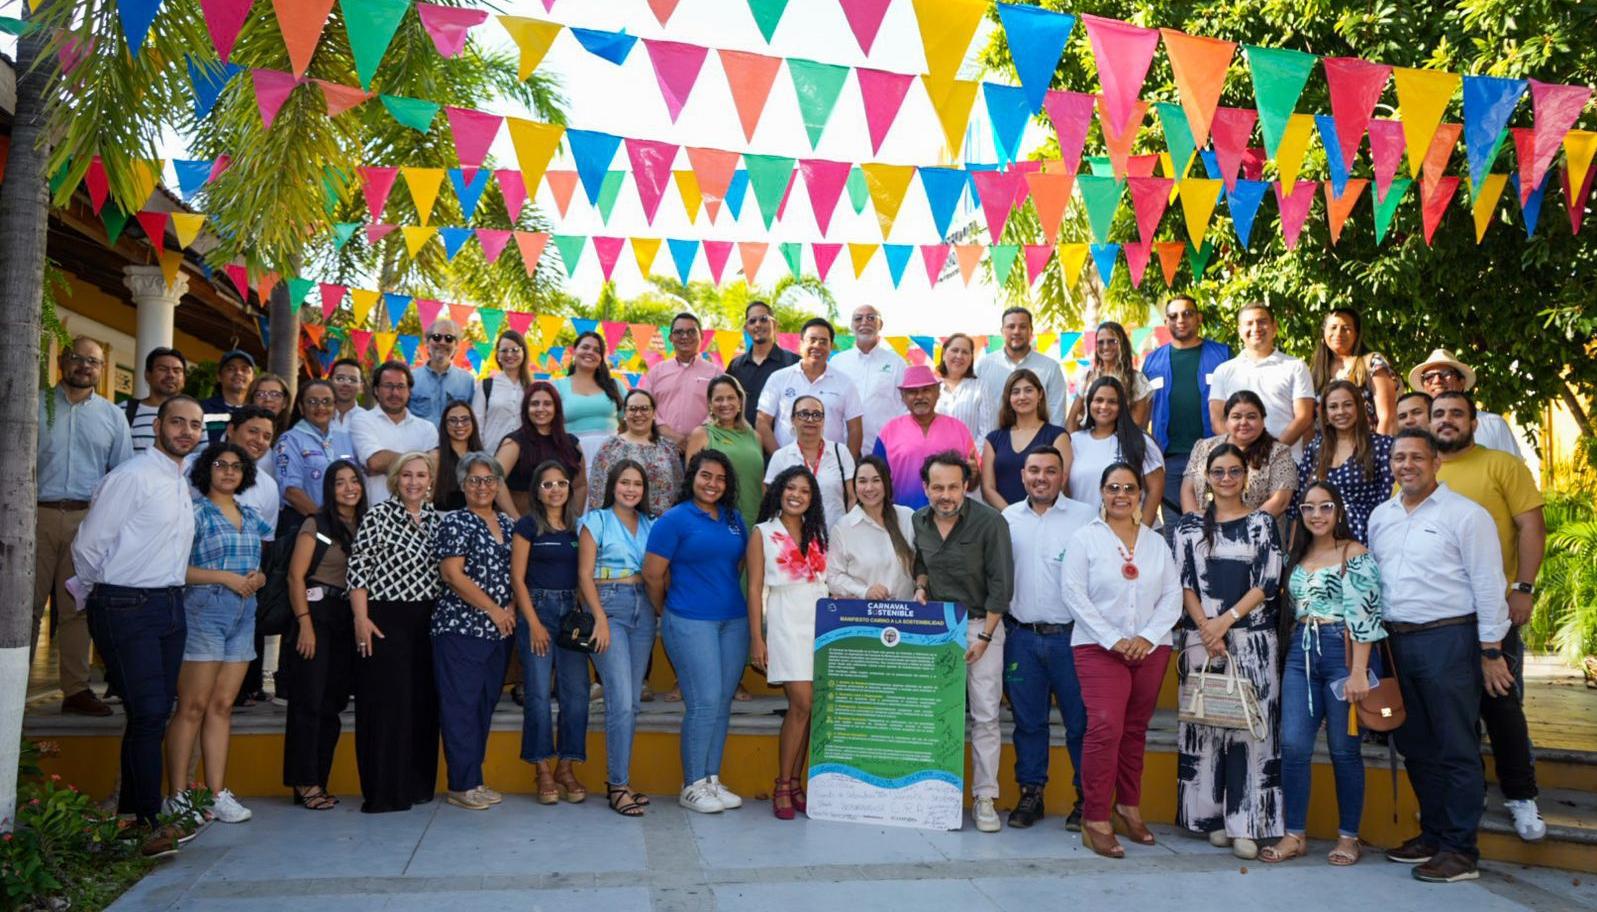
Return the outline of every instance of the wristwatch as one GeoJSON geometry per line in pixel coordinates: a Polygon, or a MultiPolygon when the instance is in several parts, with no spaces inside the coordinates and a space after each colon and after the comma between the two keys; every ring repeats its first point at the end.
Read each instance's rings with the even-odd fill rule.
{"type": "Polygon", "coordinates": [[[976,637],[982,641],[990,644],[994,639],[991,635],[984,632],[979,632],[976,637]]]}
{"type": "Polygon", "coordinates": [[[1512,591],[1528,595],[1534,595],[1535,591],[1534,583],[1528,582],[1524,582],[1515,582],[1511,587],[1512,591]]]}
{"type": "Polygon", "coordinates": [[[1502,651],[1498,648],[1483,648],[1481,651],[1482,658],[1486,660],[1495,661],[1501,659],[1503,655],[1502,651]]]}

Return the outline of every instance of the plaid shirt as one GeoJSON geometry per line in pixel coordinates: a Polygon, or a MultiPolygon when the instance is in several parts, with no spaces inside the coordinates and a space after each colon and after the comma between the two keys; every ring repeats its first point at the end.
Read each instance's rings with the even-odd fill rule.
{"type": "Polygon", "coordinates": [[[270,533],[272,529],[252,507],[239,505],[243,521],[240,527],[235,527],[212,501],[204,497],[194,499],[194,538],[189,565],[201,569],[220,570],[247,575],[261,567],[261,537],[270,533]]]}

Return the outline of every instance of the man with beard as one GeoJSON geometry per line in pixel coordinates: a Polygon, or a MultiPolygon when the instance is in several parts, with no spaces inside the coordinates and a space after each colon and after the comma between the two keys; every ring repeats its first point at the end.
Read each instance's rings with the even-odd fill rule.
{"type": "Polygon", "coordinates": [[[957,419],[936,412],[941,387],[940,380],[930,367],[919,365],[907,369],[899,386],[899,393],[909,413],[890,420],[881,429],[872,453],[886,459],[891,470],[894,490],[891,494],[894,503],[917,510],[927,504],[925,491],[918,479],[919,470],[929,456],[949,450],[963,454],[968,461],[975,460],[975,444],[968,428],[957,419]]]}
{"type": "Polygon", "coordinates": [[[1163,501],[1166,520],[1171,522],[1181,514],[1180,489],[1191,450],[1197,441],[1214,435],[1207,403],[1212,375],[1219,366],[1232,357],[1230,347],[1202,336],[1202,317],[1195,299],[1185,293],[1170,297],[1165,306],[1165,319],[1172,341],[1157,348],[1144,359],[1142,370],[1153,392],[1150,421],[1153,435],[1163,452],[1166,471],[1164,491],[1159,493],[1163,501]]]}
{"type": "Polygon", "coordinates": [[[153,444],[155,436],[155,416],[161,404],[183,390],[186,379],[187,361],[180,351],[169,347],[158,347],[151,350],[145,359],[145,378],[149,394],[144,400],[130,399],[122,405],[131,431],[134,454],[143,452],[153,444]]]}
{"type": "MultiPolygon", "coordinates": [[[[1433,398],[1445,392],[1469,392],[1476,386],[1477,374],[1473,368],[1457,359],[1452,353],[1444,349],[1437,349],[1422,363],[1411,370],[1408,376],[1410,387],[1415,390],[1422,390],[1433,398]]],[[[1475,441],[1480,446],[1508,453],[1517,458],[1524,459],[1511,428],[1501,416],[1493,413],[1477,410],[1475,441]]]]}
{"type": "Polygon", "coordinates": [[[878,310],[871,304],[861,304],[852,312],[851,321],[854,337],[854,347],[835,356],[831,366],[854,382],[862,403],[862,439],[859,448],[850,447],[855,458],[872,451],[881,428],[890,420],[903,414],[904,406],[896,390],[907,368],[906,360],[884,342],[881,332],[884,323],[878,310]]]}
{"type": "Polygon", "coordinates": [[[845,445],[856,458],[861,448],[863,403],[855,384],[840,371],[831,369],[829,359],[835,339],[835,332],[830,322],[817,316],[806,322],[802,329],[800,344],[800,362],[772,373],[759,399],[756,426],[767,458],[778,449],[794,442],[795,434],[792,419],[792,403],[801,396],[812,396],[822,403],[825,412],[824,439],[845,445]]]}
{"type": "Polygon", "coordinates": [[[395,361],[388,361],[378,366],[371,376],[376,405],[372,409],[356,412],[351,425],[351,436],[357,463],[365,469],[369,504],[375,505],[387,499],[389,494],[385,475],[394,459],[408,452],[429,450],[437,446],[437,428],[428,420],[411,414],[407,407],[414,378],[408,366],[395,361]]]}
{"type": "Polygon", "coordinates": [[[1065,423],[1067,389],[1059,362],[1033,348],[1033,320],[1029,310],[1017,306],[1008,308],[1002,315],[1001,330],[1005,343],[1001,350],[987,354],[980,359],[975,372],[980,384],[982,399],[981,427],[985,432],[998,427],[998,416],[1007,379],[1015,370],[1023,368],[1031,369],[1043,383],[1049,422],[1063,428],[1065,423]]]}
{"type": "Polygon", "coordinates": [[[87,512],[94,489],[107,473],[134,455],[127,419],[115,405],[96,393],[105,363],[103,349],[91,339],[79,336],[62,352],[59,360],[60,384],[40,394],[38,405],[36,545],[32,640],[35,647],[48,606],[53,606],[52,636],[58,651],[63,713],[108,717],[113,711],[92,692],[89,681],[90,637],[88,625],[64,585],[75,574],[70,545],[87,512]]]}
{"type": "Polygon", "coordinates": [[[756,426],[759,399],[768,380],[776,371],[797,363],[800,356],[782,348],[775,342],[776,324],[771,308],[765,301],[755,300],[748,304],[745,311],[745,330],[750,340],[749,348],[731,361],[726,371],[743,385],[745,396],[745,418],[751,427],[756,426]]]}
{"type": "Polygon", "coordinates": [[[1480,713],[1492,745],[1498,781],[1519,837],[1526,841],[1539,841],[1547,832],[1536,802],[1538,792],[1532,750],[1523,708],[1523,645],[1518,629],[1531,618],[1536,577],[1543,559],[1547,534],[1542,497],[1527,466],[1513,455],[1477,444],[1474,435],[1478,428],[1476,407],[1467,393],[1451,391],[1436,396],[1431,406],[1431,431],[1436,438],[1443,457],[1438,479],[1454,491],[1478,503],[1491,515],[1498,535],[1505,578],[1510,582],[1507,601],[1511,626],[1501,648],[1515,676],[1515,687],[1505,695],[1483,694],[1480,713]]]}
{"type": "Polygon", "coordinates": [[[222,437],[229,419],[234,412],[248,404],[248,391],[254,380],[256,364],[253,356],[247,352],[235,349],[224,353],[218,363],[217,395],[202,401],[207,426],[208,442],[215,442],[222,437]]]}
{"type": "Polygon", "coordinates": [[[967,609],[967,695],[972,724],[972,815],[979,832],[998,832],[1002,824],[993,803],[999,793],[997,776],[1001,747],[999,719],[1005,633],[1001,620],[1009,608],[1014,589],[1014,562],[1008,526],[999,512],[966,494],[974,471],[964,454],[949,450],[926,458],[919,473],[929,504],[913,513],[915,599],[920,602],[945,601],[960,603],[967,609]]]}
{"type": "Polygon", "coordinates": [[[133,814],[147,831],[142,848],[146,858],[174,854],[179,833],[156,825],[162,798],[162,744],[174,701],[187,631],[182,594],[193,544],[194,516],[187,481],[182,471],[183,460],[205,438],[204,411],[195,399],[179,394],[164,402],[157,415],[155,444],[144,453],[118,466],[99,484],[71,549],[79,583],[87,588],[87,623],[115,688],[123,695],[126,719],[121,752],[119,813],[133,814]]]}
{"type": "Polygon", "coordinates": [[[469,403],[473,400],[475,381],[471,372],[453,364],[459,345],[464,341],[458,328],[450,318],[436,319],[428,330],[425,339],[428,358],[425,364],[413,374],[413,385],[408,403],[410,413],[433,424],[435,431],[448,402],[457,400],[469,403]]]}

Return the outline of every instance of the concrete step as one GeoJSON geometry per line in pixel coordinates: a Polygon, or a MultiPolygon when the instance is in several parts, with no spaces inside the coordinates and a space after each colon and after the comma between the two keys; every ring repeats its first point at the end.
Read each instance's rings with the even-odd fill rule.
{"type": "MultiPolygon", "coordinates": [[[[1567,789],[1543,789],[1539,795],[1538,804],[1547,828],[1546,840],[1567,842],[1587,846],[1597,846],[1597,793],[1567,789]]],[[[1494,791],[1491,795],[1481,825],[1483,831],[1516,836],[1511,815],[1504,806],[1503,798],[1494,791]]]]}

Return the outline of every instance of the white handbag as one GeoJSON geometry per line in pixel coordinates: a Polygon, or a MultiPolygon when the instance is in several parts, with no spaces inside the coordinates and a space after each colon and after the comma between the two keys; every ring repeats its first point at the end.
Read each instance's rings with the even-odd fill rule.
{"type": "Polygon", "coordinates": [[[1264,740],[1267,732],[1252,683],[1236,674],[1235,663],[1227,661],[1223,671],[1211,674],[1212,659],[1206,658],[1202,667],[1197,673],[1188,672],[1179,688],[1179,718],[1181,722],[1247,731],[1256,740],[1264,740]]]}

